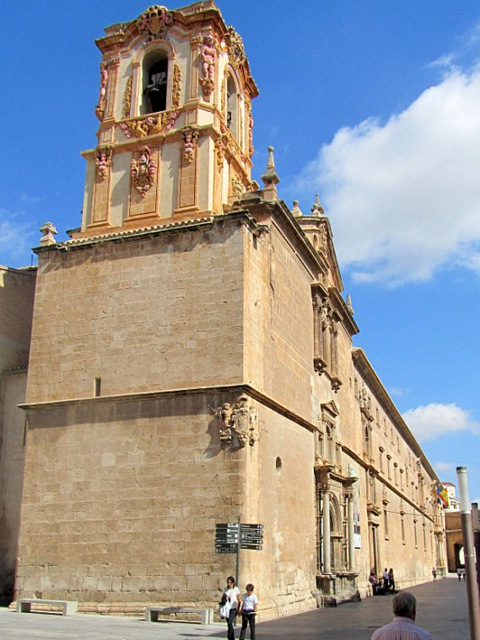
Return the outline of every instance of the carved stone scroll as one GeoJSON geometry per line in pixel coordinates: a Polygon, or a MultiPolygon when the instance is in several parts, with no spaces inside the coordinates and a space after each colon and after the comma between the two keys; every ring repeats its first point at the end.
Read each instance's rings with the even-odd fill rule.
{"type": "Polygon", "coordinates": [[[173,69],[172,94],[171,100],[171,104],[172,108],[176,111],[180,108],[181,96],[181,73],[180,69],[177,64],[174,64],[173,69]]]}
{"type": "Polygon", "coordinates": [[[178,115],[178,111],[166,111],[154,116],[148,116],[138,119],[131,119],[120,123],[120,127],[128,138],[134,137],[139,138],[163,133],[169,130],[174,124],[178,115]]]}
{"type": "Polygon", "coordinates": [[[191,127],[184,127],[181,131],[184,142],[184,151],[183,155],[185,162],[189,164],[193,162],[197,146],[199,134],[197,130],[191,127]]]}
{"type": "Polygon", "coordinates": [[[106,147],[100,147],[96,150],[95,154],[95,158],[97,171],[97,176],[99,181],[101,182],[105,181],[108,175],[109,169],[111,165],[112,157],[112,149],[111,145],[106,147]]]}
{"type": "Polygon", "coordinates": [[[127,83],[125,89],[123,100],[123,118],[129,118],[131,111],[132,95],[133,77],[132,73],[128,78],[127,83]]]}

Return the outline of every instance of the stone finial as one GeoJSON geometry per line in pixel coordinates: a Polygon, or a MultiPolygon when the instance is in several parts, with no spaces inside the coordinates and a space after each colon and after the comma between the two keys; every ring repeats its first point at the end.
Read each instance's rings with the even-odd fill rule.
{"type": "Polygon", "coordinates": [[[320,203],[319,196],[320,195],[316,194],[315,199],[315,201],[311,208],[311,211],[312,215],[322,215],[324,214],[324,210],[320,203]]]}
{"type": "Polygon", "coordinates": [[[299,217],[303,216],[303,214],[299,207],[299,202],[298,200],[294,200],[293,203],[293,207],[291,212],[295,217],[299,217]]]}
{"type": "Polygon", "coordinates": [[[40,241],[40,246],[46,246],[51,245],[56,243],[54,236],[58,233],[54,225],[50,222],[45,222],[40,229],[43,235],[40,241]]]}
{"type": "Polygon", "coordinates": [[[267,163],[266,172],[260,177],[264,183],[265,187],[263,191],[263,200],[277,200],[277,190],[276,186],[280,180],[275,170],[274,156],[273,155],[274,147],[269,145],[268,150],[269,154],[267,163]]]}
{"type": "Polygon", "coordinates": [[[346,302],[346,306],[349,311],[351,314],[353,316],[355,312],[354,311],[351,300],[351,297],[348,293],[347,295],[346,302]]]}

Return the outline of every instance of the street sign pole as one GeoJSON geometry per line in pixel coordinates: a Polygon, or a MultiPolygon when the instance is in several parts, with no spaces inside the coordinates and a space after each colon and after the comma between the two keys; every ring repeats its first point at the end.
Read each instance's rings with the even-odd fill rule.
{"type": "Polygon", "coordinates": [[[238,518],[238,537],[237,541],[236,564],[236,584],[238,587],[240,572],[240,557],[241,535],[241,519],[239,515],[238,518]]]}
{"type": "Polygon", "coordinates": [[[463,537],[467,588],[467,593],[470,628],[470,640],[480,640],[480,623],[479,596],[478,585],[476,579],[475,558],[474,554],[472,520],[471,508],[468,491],[467,472],[467,467],[456,467],[458,483],[463,537]]]}

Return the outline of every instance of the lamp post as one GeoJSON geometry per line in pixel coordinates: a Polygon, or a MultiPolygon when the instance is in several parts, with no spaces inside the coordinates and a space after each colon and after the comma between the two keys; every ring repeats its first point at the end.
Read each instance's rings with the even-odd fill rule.
{"type": "Polygon", "coordinates": [[[480,622],[479,599],[479,592],[476,577],[476,573],[473,538],[472,517],[468,491],[467,472],[466,467],[456,467],[458,483],[464,550],[465,558],[466,580],[470,628],[470,640],[480,640],[480,622]]]}

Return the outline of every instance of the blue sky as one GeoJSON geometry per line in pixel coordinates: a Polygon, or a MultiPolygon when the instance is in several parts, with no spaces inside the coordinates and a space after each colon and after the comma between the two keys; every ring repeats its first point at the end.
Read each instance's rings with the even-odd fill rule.
{"type": "MultiPolygon", "coordinates": [[[[332,225],[346,293],[350,293],[360,331],[354,345],[362,347],[442,480],[456,482],[455,466],[467,465],[471,500],[480,500],[480,397],[478,393],[480,286],[480,5],[477,0],[305,0],[262,3],[252,0],[223,0],[219,5],[226,22],[241,33],[260,95],[254,102],[254,178],[259,181],[266,163],[268,145],[274,145],[280,197],[290,206],[294,198],[306,214],[318,193],[332,225]]],[[[57,225],[59,240],[80,223],[85,167],[79,151],[96,146],[97,121],[93,111],[98,98],[100,54],[94,43],[108,25],[137,18],[150,4],[136,0],[30,1],[3,6],[0,58],[2,62],[2,99],[0,103],[3,165],[0,174],[0,264],[19,266],[31,264],[31,247],[39,244],[39,228],[47,219],[57,225]]],[[[171,10],[188,2],[168,5],[171,10]]]]}

